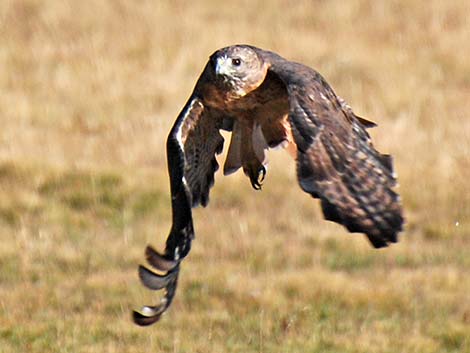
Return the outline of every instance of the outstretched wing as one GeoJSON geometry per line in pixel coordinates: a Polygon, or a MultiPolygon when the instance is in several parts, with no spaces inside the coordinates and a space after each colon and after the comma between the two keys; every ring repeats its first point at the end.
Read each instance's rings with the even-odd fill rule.
{"type": "Polygon", "coordinates": [[[289,120],[294,140],[297,146],[297,170],[298,180],[302,189],[321,201],[323,213],[326,219],[344,225],[349,231],[365,233],[374,247],[378,248],[387,246],[391,242],[396,242],[398,232],[402,230],[403,219],[399,196],[391,189],[396,183],[390,156],[381,154],[373,147],[370,137],[364,129],[374,124],[356,116],[345,102],[336,95],[326,81],[315,71],[303,65],[287,61],[268,52],[266,58],[271,64],[270,70],[278,75],[285,84],[287,89],[289,105],[289,120]]]}
{"type": "Polygon", "coordinates": [[[175,294],[181,260],[189,253],[194,234],[191,208],[200,204],[206,206],[209,200],[209,191],[214,181],[214,173],[219,168],[215,155],[221,153],[223,146],[223,138],[219,132],[223,122],[222,116],[216,111],[205,106],[194,94],[188,101],[177,119],[167,139],[167,155],[170,180],[173,223],[167,240],[164,254],[160,254],[149,245],[146,249],[146,259],[153,268],[164,273],[163,275],[155,273],[143,266],[139,266],[139,275],[144,285],[153,290],[165,289],[165,294],[158,306],[144,306],[139,313],[134,310],[133,316],[134,322],[139,325],[149,325],[157,321],[170,305],[175,294]]]}

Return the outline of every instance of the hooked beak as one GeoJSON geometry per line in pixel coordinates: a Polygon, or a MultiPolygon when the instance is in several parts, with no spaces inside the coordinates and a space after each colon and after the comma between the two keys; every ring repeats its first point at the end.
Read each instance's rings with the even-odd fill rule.
{"type": "Polygon", "coordinates": [[[228,76],[230,73],[230,61],[226,56],[222,56],[215,59],[215,72],[217,76],[228,76]]]}

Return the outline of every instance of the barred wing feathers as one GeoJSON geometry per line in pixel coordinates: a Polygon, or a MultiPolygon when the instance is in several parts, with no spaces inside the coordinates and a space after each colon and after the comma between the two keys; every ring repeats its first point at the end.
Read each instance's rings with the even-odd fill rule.
{"type": "Polygon", "coordinates": [[[320,200],[325,219],[342,224],[351,232],[360,232],[366,235],[375,248],[386,247],[391,242],[396,242],[398,233],[402,230],[403,219],[399,196],[391,189],[396,183],[390,156],[381,154],[374,148],[365,127],[371,127],[373,123],[367,124],[367,120],[355,116],[351,109],[336,95],[326,81],[315,71],[303,65],[287,61],[277,56],[272,56],[270,70],[276,73],[286,85],[290,109],[289,120],[294,140],[297,146],[297,173],[299,184],[303,190],[320,200]]]}

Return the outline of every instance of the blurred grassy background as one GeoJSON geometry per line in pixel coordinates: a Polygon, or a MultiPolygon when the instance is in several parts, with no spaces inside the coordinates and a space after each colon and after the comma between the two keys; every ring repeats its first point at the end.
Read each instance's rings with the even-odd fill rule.
{"type": "Polygon", "coordinates": [[[0,9],[0,348],[6,352],[470,352],[470,181],[470,1],[283,1],[118,1],[1,0],[0,9]],[[382,251],[374,251],[363,237],[349,234],[339,226],[322,221],[319,206],[296,186],[294,164],[285,153],[274,151],[263,193],[254,192],[242,173],[226,178],[218,176],[209,208],[195,211],[196,240],[189,258],[185,260],[175,304],[159,324],[142,330],[130,322],[130,310],[156,299],[139,284],[136,271],[147,242],[162,248],[170,225],[169,192],[164,151],[165,137],[209,56],[218,47],[247,42],[317,68],[360,115],[380,123],[371,133],[380,151],[394,154],[408,224],[399,244],[382,251]]]}

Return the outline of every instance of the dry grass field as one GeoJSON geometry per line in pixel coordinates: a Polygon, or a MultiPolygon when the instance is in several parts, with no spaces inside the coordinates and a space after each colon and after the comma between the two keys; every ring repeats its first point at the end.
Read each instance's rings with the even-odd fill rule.
{"type": "Polygon", "coordinates": [[[411,0],[379,1],[218,1],[108,0],[86,1],[36,0],[1,0],[0,11],[0,352],[15,352],[242,352],[413,353],[470,352],[470,1],[411,0]],[[157,299],[138,282],[137,271],[146,243],[162,248],[170,226],[169,191],[164,150],[166,134],[190,93],[208,56],[218,47],[245,42],[279,52],[282,56],[317,68],[357,113],[380,124],[371,132],[377,149],[394,155],[407,222],[400,244],[378,251],[371,248],[362,236],[348,234],[341,226],[323,221],[319,205],[297,187],[294,164],[286,153],[274,150],[263,192],[254,192],[242,172],[226,178],[218,174],[209,207],[195,210],[196,239],[189,257],[184,261],[175,304],[157,325],[143,329],[132,325],[130,311],[157,299]]]}

